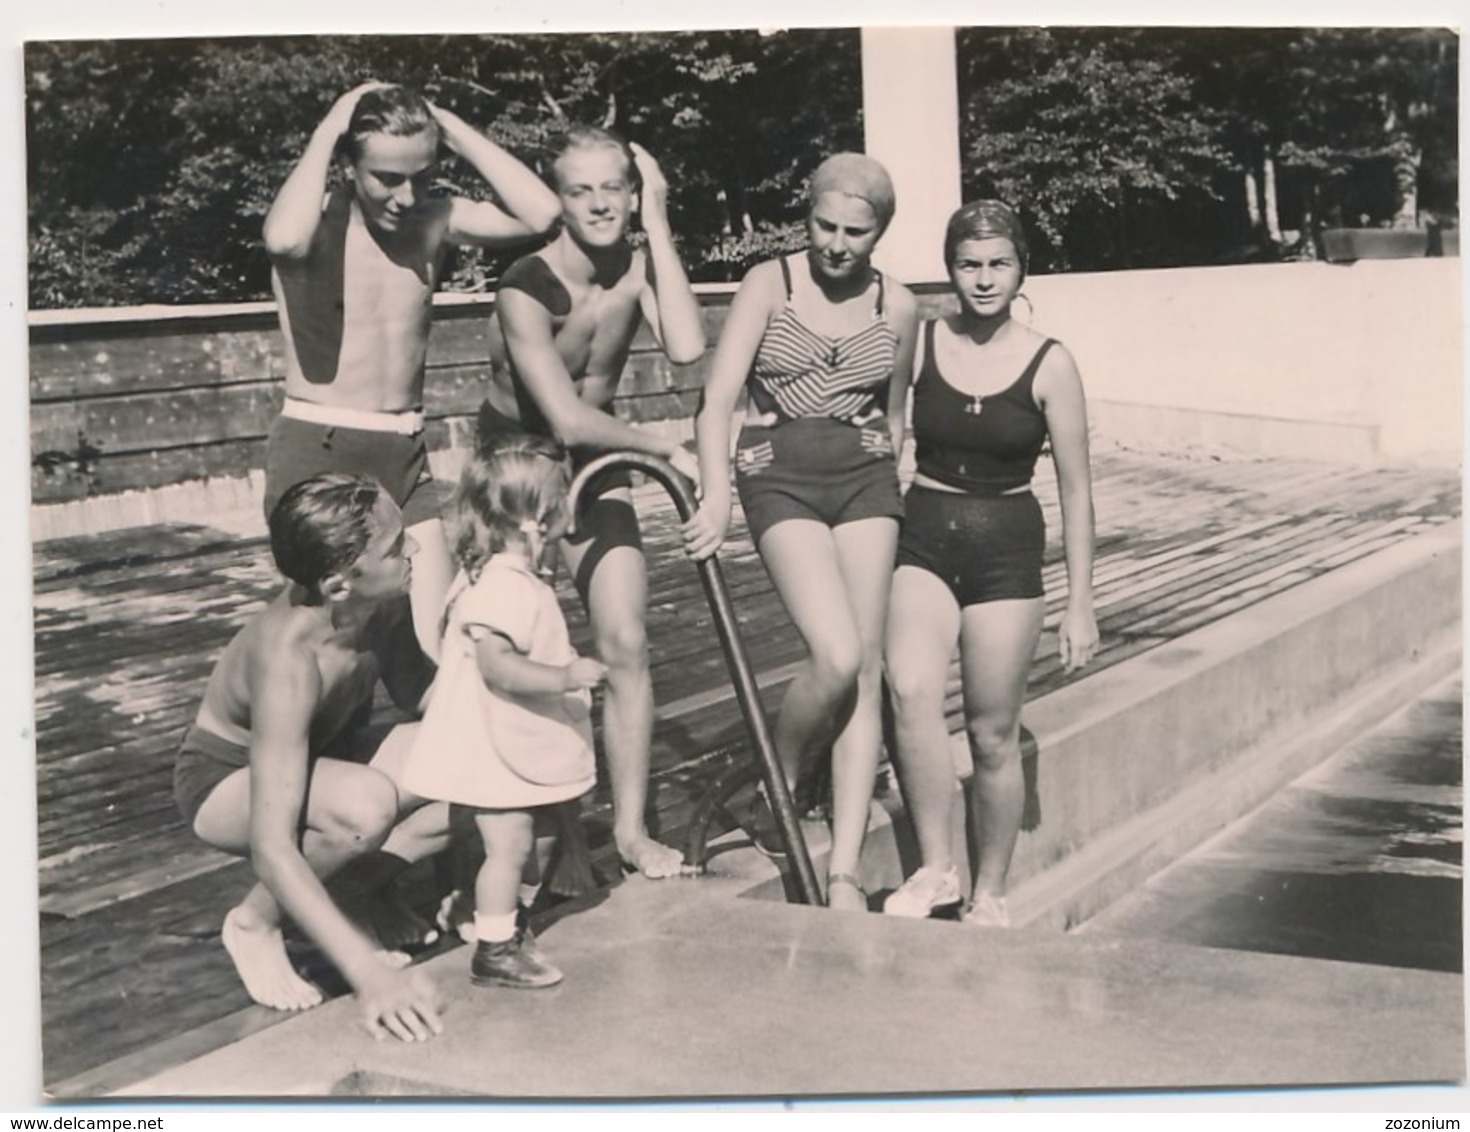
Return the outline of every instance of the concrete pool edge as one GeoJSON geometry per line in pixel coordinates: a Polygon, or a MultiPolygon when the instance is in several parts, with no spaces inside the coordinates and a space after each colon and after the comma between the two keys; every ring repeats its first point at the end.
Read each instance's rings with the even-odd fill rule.
{"type": "MultiPolygon", "coordinates": [[[[1393,698],[1410,695],[1454,663],[1458,655],[1460,525],[1457,521],[1362,560],[1033,702],[1026,711],[1044,764],[1043,791],[1058,785],[1061,764],[1106,772],[1110,760],[1139,749],[1116,741],[1121,716],[1134,714],[1126,726],[1178,732],[1181,702],[1199,708],[1201,697],[1189,680],[1214,678],[1214,695],[1228,701],[1243,672],[1270,691],[1287,684],[1302,653],[1322,655],[1324,640],[1340,642],[1330,650],[1356,661],[1346,680],[1339,671],[1316,686],[1329,705],[1303,709],[1300,683],[1291,689],[1294,712],[1264,707],[1254,732],[1183,785],[1075,841],[1063,856],[1037,868],[1041,855],[1034,839],[1018,856],[1013,903],[1020,920],[1058,928],[1088,915],[1086,904],[1104,902],[1108,885],[1129,887],[1252,806],[1251,794],[1219,789],[1230,778],[1250,779],[1252,792],[1264,796],[1276,787],[1259,754],[1264,741],[1299,744],[1300,750],[1276,776],[1285,782],[1310,765],[1312,749],[1329,754],[1332,734],[1353,728],[1353,719],[1385,713],[1393,698]],[[1202,799],[1219,803],[1207,822],[1190,806],[1202,799]],[[1330,705],[1362,693],[1346,717],[1330,705]],[[1135,716],[1150,711],[1161,717],[1149,725],[1135,716]],[[1237,675],[1221,678],[1221,664],[1234,665],[1237,675]],[[1345,641],[1369,642],[1374,649],[1349,648],[1345,641]],[[1268,677],[1267,662],[1281,667],[1268,677]]],[[[710,895],[781,897],[780,869],[748,849],[719,857],[718,875],[701,882],[710,895]]],[[[52,1097],[91,1097],[137,1081],[160,1080],[158,1061],[135,1055],[46,1088],[52,1097]]],[[[893,885],[902,875],[899,831],[888,812],[876,806],[863,869],[870,890],[893,885]]],[[[196,1058],[210,1042],[235,1043],[251,1031],[287,1023],[253,1007],[168,1044],[175,1055],[196,1058]]],[[[1055,829],[1069,809],[1050,796],[1042,826],[1052,845],[1068,843],[1055,829]]],[[[807,828],[817,843],[826,832],[807,828]]],[[[813,844],[819,860],[826,845],[813,844]]]]}

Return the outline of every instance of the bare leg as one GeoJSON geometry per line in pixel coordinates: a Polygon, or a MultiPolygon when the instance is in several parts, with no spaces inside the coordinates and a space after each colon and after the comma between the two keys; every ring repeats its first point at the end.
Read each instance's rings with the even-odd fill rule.
{"type": "Polygon", "coordinates": [[[525,868],[532,855],[534,840],[534,820],[531,812],[512,810],[480,810],[475,813],[475,822],[485,845],[485,859],[475,879],[475,911],[478,916],[502,916],[514,914],[517,910],[520,886],[525,868]]]}
{"type": "MultiPolygon", "coordinates": [[[[465,824],[473,825],[474,811],[457,805],[454,834],[454,889],[440,901],[435,923],[440,930],[454,934],[467,944],[476,942],[474,918],[475,910],[475,885],[479,870],[474,858],[483,864],[484,856],[474,851],[481,848],[483,839],[478,833],[474,834],[477,844],[472,845],[465,839],[458,815],[463,813],[465,824]]],[[[538,807],[533,813],[533,849],[527,856],[520,880],[520,903],[530,911],[525,889],[540,886],[544,881],[557,837],[554,807],[538,807]]]]}
{"type": "Polygon", "coordinates": [[[1000,601],[967,607],[962,613],[961,648],[967,733],[974,763],[973,799],[979,824],[979,857],[974,888],[975,896],[1003,896],[1024,808],[1024,779],[1021,765],[1020,716],[1026,685],[1041,631],[1044,608],[1042,599],[1000,601]]]}
{"type": "MultiPolygon", "coordinates": [[[[759,550],[775,587],[808,649],[808,657],[788,686],[772,734],[789,783],[793,785],[808,758],[848,726],[859,700],[859,680],[864,659],[863,646],[832,531],[824,524],[809,520],[786,520],[769,529],[760,539],[759,550]]],[[[852,860],[838,860],[836,809],[853,809],[849,777],[839,789],[834,755],[834,846],[829,873],[850,873],[857,863],[850,835],[842,849],[852,860]]],[[[856,907],[862,895],[846,885],[829,887],[829,902],[841,907],[856,907]]],[[[868,789],[870,798],[872,783],[870,771],[868,789]]]]}
{"type": "Polygon", "coordinates": [[[482,839],[474,823],[474,811],[466,806],[451,806],[450,865],[452,889],[440,902],[436,913],[435,924],[443,932],[456,934],[465,942],[474,943],[474,883],[483,855],[482,839]]]}
{"type": "MultiPolygon", "coordinates": [[[[684,864],[681,851],[655,841],[648,833],[645,814],[648,796],[654,705],[645,626],[647,591],[646,567],[641,551],[629,546],[616,546],[600,559],[589,582],[586,601],[599,657],[609,670],[602,703],[603,740],[611,781],[614,811],[614,837],[622,862],[654,880],[680,874],[684,864]]],[[[563,542],[563,555],[573,576],[592,543],[573,546],[563,542]]]]}
{"type": "Polygon", "coordinates": [[[563,974],[545,959],[519,913],[519,891],[527,866],[533,857],[536,818],[530,810],[478,810],[475,819],[484,843],[485,859],[476,878],[474,920],[476,947],[470,966],[470,983],[480,986],[505,986],[528,989],[550,986],[560,982],[563,974]]]}
{"type": "Polygon", "coordinates": [[[419,546],[412,558],[412,575],[410,598],[416,635],[425,654],[437,662],[440,644],[440,622],[443,610],[443,602],[453,578],[454,566],[442,521],[437,518],[414,524],[406,533],[419,546]]]}
{"type": "Polygon", "coordinates": [[[923,867],[943,872],[952,867],[952,817],[956,780],[944,712],[945,687],[950,663],[960,636],[961,611],[947,586],[927,570],[901,565],[894,575],[889,611],[886,647],[886,670],[895,714],[898,748],[896,755],[905,806],[914,826],[923,867]]]}
{"type": "Polygon", "coordinates": [[[827,744],[846,724],[857,701],[857,683],[862,660],[862,645],[846,593],[845,583],[831,531],[825,524],[809,520],[787,520],[766,531],[759,544],[760,553],[777,591],[807,647],[808,656],[788,686],[773,728],[773,739],[790,784],[794,784],[807,758],[827,744]]]}
{"type": "MultiPolygon", "coordinates": [[[[352,858],[381,846],[390,829],[397,799],[390,781],[376,770],[331,759],[318,759],[313,768],[302,853],[314,873],[325,880],[352,858]]],[[[282,910],[267,886],[260,882],[226,915],[221,938],[251,998],[260,1003],[281,1010],[303,1010],[322,1002],[321,991],[297,975],[288,958],[281,932],[282,910]]],[[[250,782],[248,770],[241,770],[219,784],[201,808],[195,823],[195,833],[214,847],[243,855],[250,854],[250,782]]]]}
{"type": "MultiPolygon", "coordinates": [[[[855,707],[833,746],[833,798],[830,873],[856,876],[869,819],[881,743],[881,662],[883,638],[899,525],[889,518],[877,518],[840,525],[833,532],[852,616],[859,637],[861,656],[855,707]]],[[[831,906],[867,910],[860,893],[850,887],[828,899],[831,906]]]]}

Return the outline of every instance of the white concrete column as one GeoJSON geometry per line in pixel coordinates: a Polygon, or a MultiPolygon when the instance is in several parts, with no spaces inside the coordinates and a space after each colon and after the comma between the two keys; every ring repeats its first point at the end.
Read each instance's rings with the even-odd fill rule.
{"type": "Polygon", "coordinates": [[[959,112],[954,28],[886,27],[861,30],[865,146],[867,154],[884,163],[894,181],[897,199],[897,214],[874,255],[876,264],[905,283],[938,282],[946,279],[941,248],[947,219],[960,204],[959,112]]]}

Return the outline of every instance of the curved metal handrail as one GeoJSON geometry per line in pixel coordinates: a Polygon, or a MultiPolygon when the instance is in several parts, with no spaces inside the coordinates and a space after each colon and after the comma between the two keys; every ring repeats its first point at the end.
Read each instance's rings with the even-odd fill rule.
{"type": "MultiPolygon", "coordinates": [[[[792,797],[770,733],[757,684],[742,641],[730,596],[715,555],[696,562],[740,707],[752,741],[773,814],[795,874],[798,889],[805,903],[819,905],[823,903],[815,872],[801,832],[792,797]]],[[[604,454],[589,462],[575,478],[569,490],[567,509],[575,531],[581,496],[590,480],[616,467],[639,470],[662,485],[671,496],[682,521],[688,522],[698,507],[690,482],[667,461],[649,454],[622,451],[604,454]]]]}

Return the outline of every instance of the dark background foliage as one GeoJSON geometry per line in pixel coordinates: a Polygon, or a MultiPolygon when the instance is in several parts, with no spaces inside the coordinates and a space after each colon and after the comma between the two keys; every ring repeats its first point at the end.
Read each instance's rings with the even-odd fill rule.
{"type": "MultiPolygon", "coordinates": [[[[26,47],[30,300],[33,308],[232,302],[269,297],[268,265],[258,237],[265,212],[316,123],[338,94],[368,77],[408,83],[459,114],[529,162],[561,118],[611,123],[655,154],[669,176],[674,227],[695,280],[736,280],[752,262],[800,244],[803,180],[824,154],[862,146],[859,32],[848,28],[763,34],[753,31],[615,34],[388,36],[31,43],[26,47]]],[[[1312,256],[1323,226],[1456,223],[1457,44],[1451,33],[1411,29],[967,29],[957,35],[965,195],[1000,195],[1020,206],[1033,234],[1033,270],[1097,270],[1312,256]]],[[[458,258],[449,287],[473,291],[490,287],[505,260],[470,251],[458,258]]],[[[450,159],[441,171],[444,191],[486,193],[475,174],[450,159]]]]}

